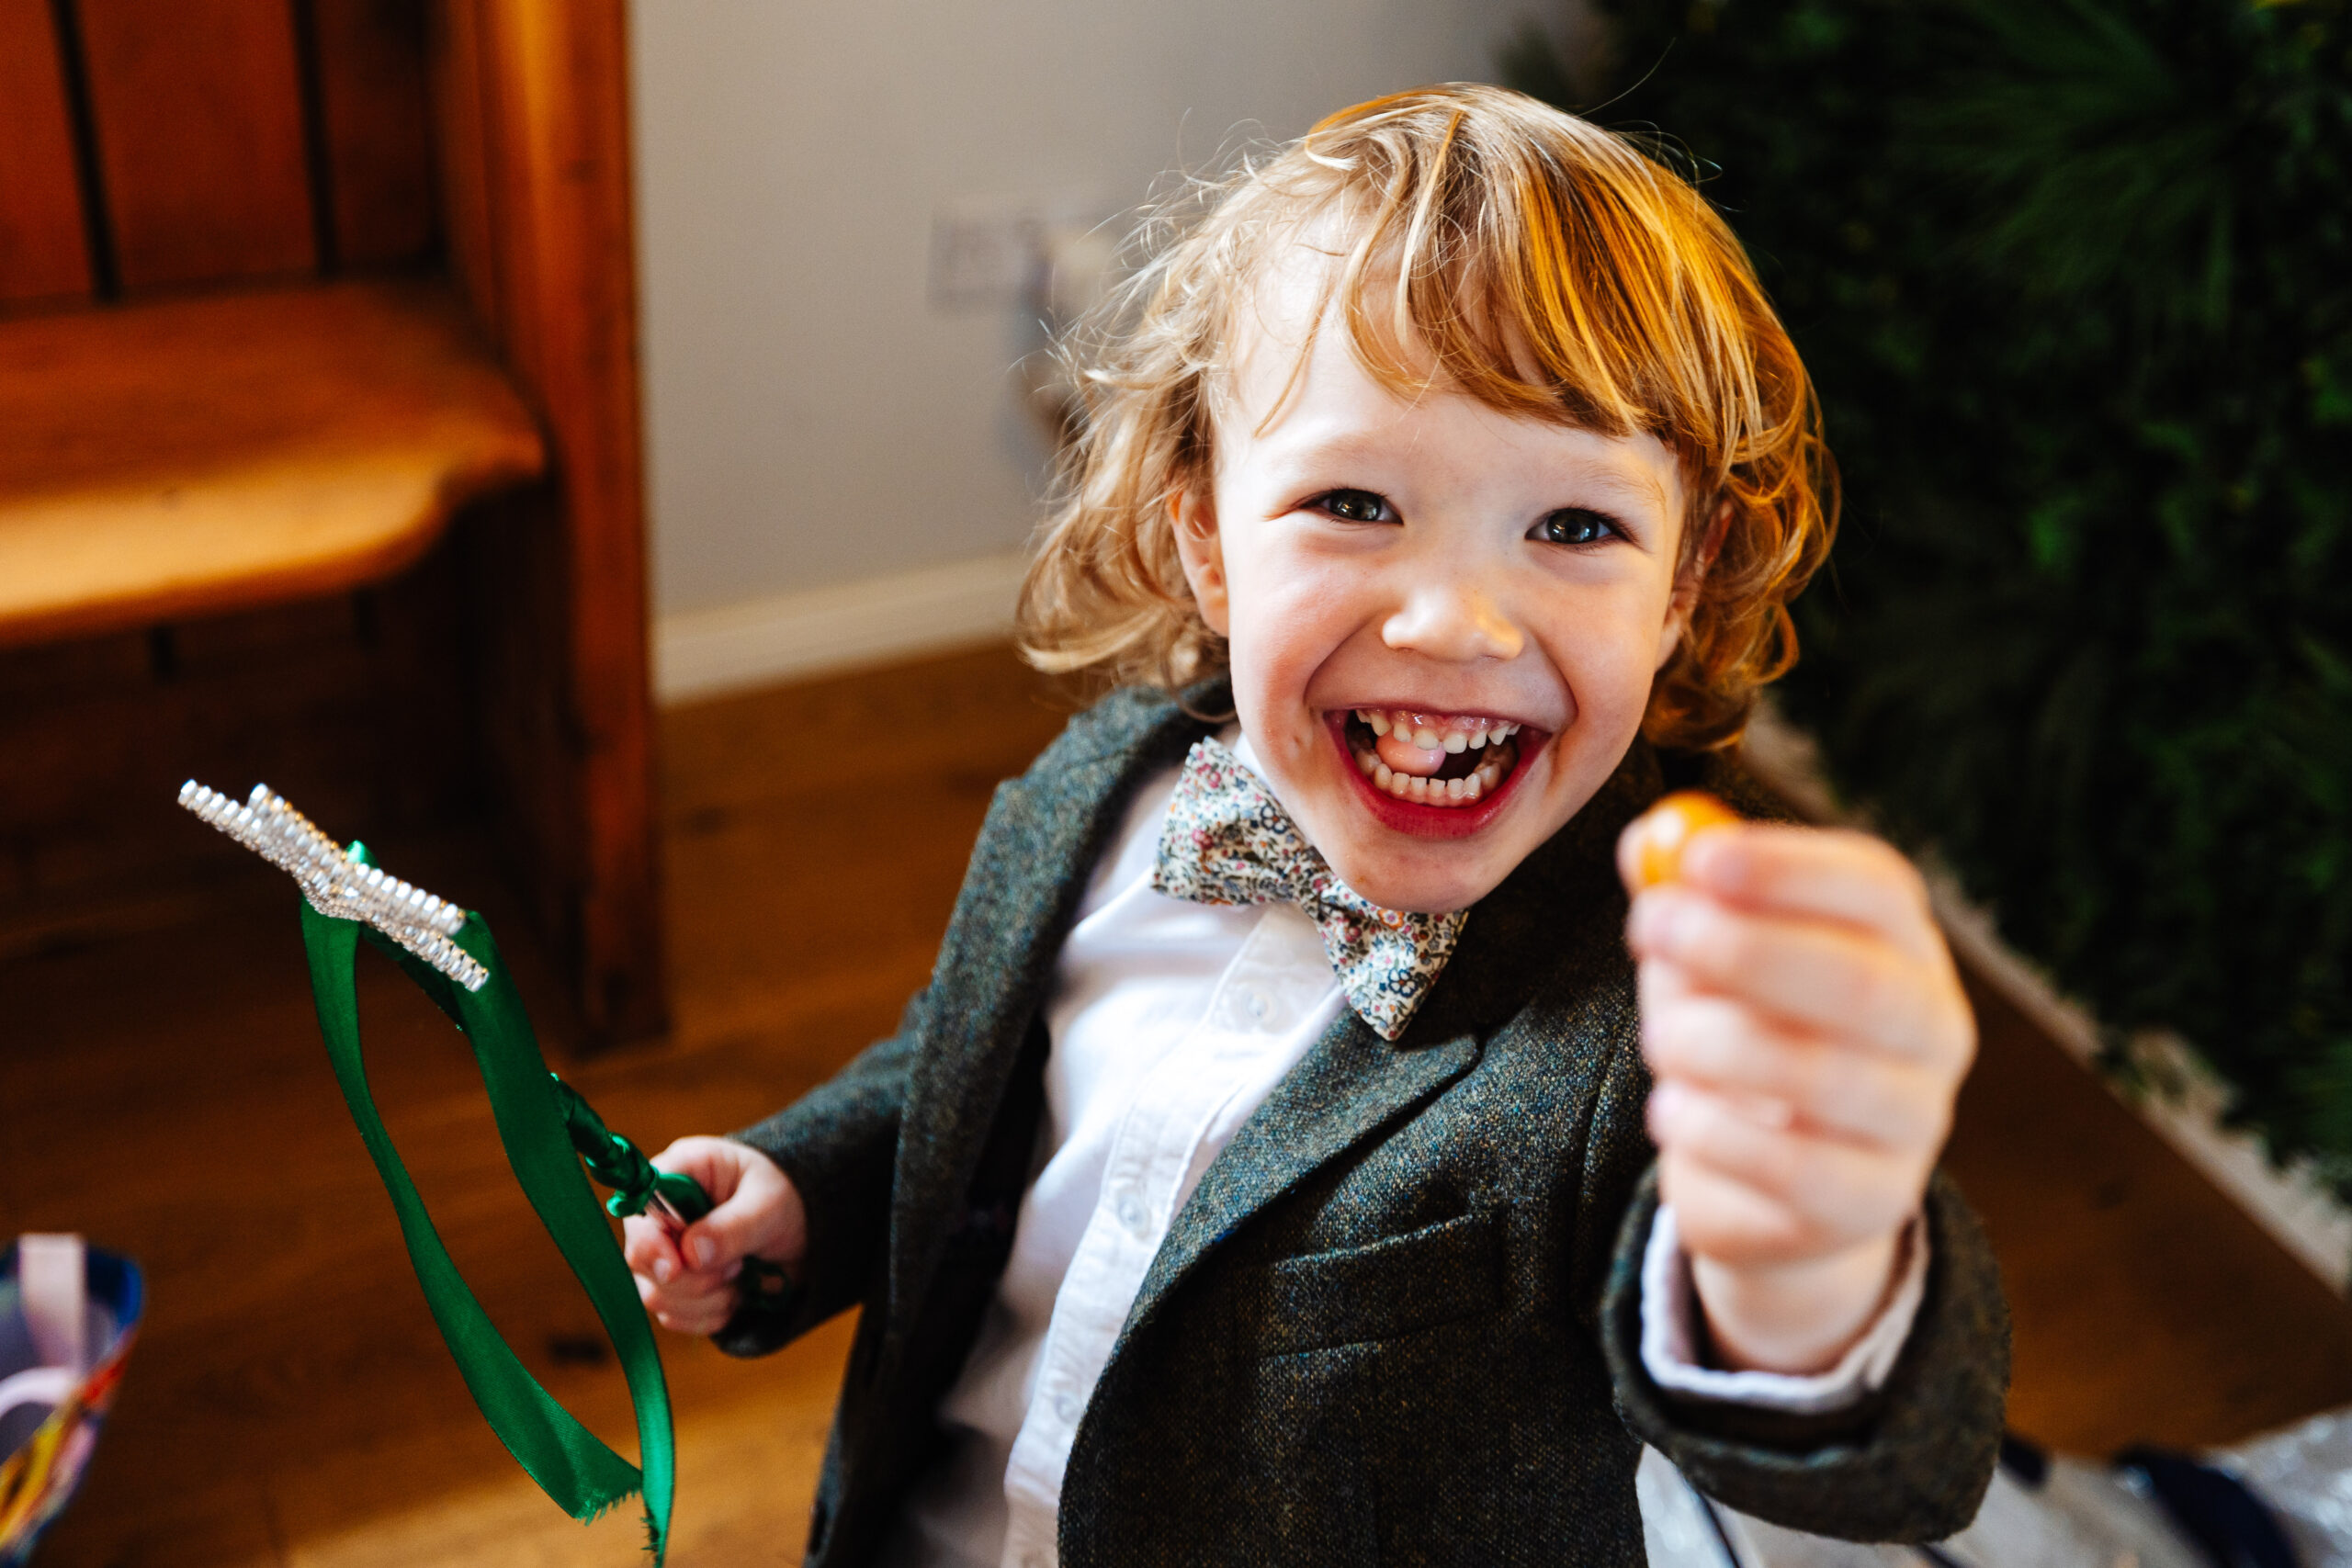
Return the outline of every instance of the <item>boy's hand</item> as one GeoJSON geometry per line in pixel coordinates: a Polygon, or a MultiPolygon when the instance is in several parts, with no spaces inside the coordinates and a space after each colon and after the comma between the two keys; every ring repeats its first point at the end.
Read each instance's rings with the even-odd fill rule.
{"type": "MultiPolygon", "coordinates": [[[[1974,1021],[1915,869],[1888,845],[1860,833],[1746,823],[1701,830],[1682,852],[1679,878],[1636,893],[1629,919],[1628,942],[1638,962],[1643,1051],[1657,1082],[1648,1108],[1649,1132],[1659,1147],[1661,1196],[1672,1204],[1716,1352],[1729,1365],[1802,1374],[1831,1367],[1874,1316],[1892,1281],[1903,1226],[1918,1209],[1975,1045],[1974,1021]]],[[[1621,840],[1619,863],[1630,887],[1637,886],[1637,824],[1621,840]]]]}
{"type": "Polygon", "coordinates": [[[799,1194],[779,1168],[754,1149],[729,1139],[693,1135],[673,1142],[651,1161],[660,1169],[691,1175],[714,1200],[715,1208],[673,1240],[661,1221],[643,1213],[624,1220],[624,1253],[642,1298],[656,1322],[676,1332],[704,1336],[718,1331],[733,1314],[741,1259],[750,1255],[781,1264],[796,1279],[807,1242],[806,1213],[799,1194]]]}

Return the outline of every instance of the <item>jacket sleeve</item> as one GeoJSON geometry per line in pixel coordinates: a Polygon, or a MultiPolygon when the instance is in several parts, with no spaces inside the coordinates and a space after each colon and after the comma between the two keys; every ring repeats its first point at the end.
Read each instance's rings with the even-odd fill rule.
{"type": "Polygon", "coordinates": [[[1857,1540],[1929,1541],[1954,1535],[1973,1520],[1996,1463],[2008,1374],[2008,1320],[1995,1262],[1980,1226],[1953,1185],[1939,1171],[1930,1182],[1925,1203],[1929,1258],[1926,1292],[1905,1348],[1883,1388],[1848,1410],[1804,1416],[1678,1397],[1653,1383],[1641,1362],[1641,1263],[1657,1203],[1655,1167],[1640,1181],[1622,1223],[1601,1305],[1600,1328],[1621,1415],[1634,1434],[1657,1448],[1704,1492],[1740,1511],[1809,1533],[1857,1540]]]}
{"type": "Polygon", "coordinates": [[[800,1278],[781,1309],[748,1303],[713,1337],[721,1349],[735,1356],[767,1354],[859,1302],[881,1264],[888,1235],[899,1120],[909,1071],[917,1049],[927,991],[909,1001],[896,1033],[869,1046],[839,1073],[785,1110],[731,1136],[765,1155],[786,1173],[802,1197],[808,1222],[808,1240],[800,1278]]]}

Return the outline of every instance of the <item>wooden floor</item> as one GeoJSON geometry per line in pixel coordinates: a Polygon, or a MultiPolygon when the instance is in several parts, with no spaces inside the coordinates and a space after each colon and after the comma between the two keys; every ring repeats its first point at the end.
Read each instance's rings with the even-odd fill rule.
{"type": "MultiPolygon", "coordinates": [[[[480,1422],[422,1307],[390,1213],[333,1087],[311,1021],[288,888],[258,867],[198,926],[138,934],[0,964],[0,1232],[73,1227],[141,1258],[152,1289],[147,1327],[85,1493],[43,1548],[40,1568],[352,1568],[374,1564],[628,1565],[642,1562],[633,1517],[574,1526],[523,1480],[480,1422]]],[[[1063,709],[1002,651],[675,710],[663,733],[669,923],[677,1029],[667,1045],[579,1063],[549,1051],[616,1126],[647,1143],[744,1123],[800,1091],[893,1021],[902,998],[922,982],[989,793],[1058,728],[1063,709]],[[802,737],[844,718],[877,740],[849,776],[831,777],[802,737]]],[[[2352,1314],[1996,998],[1979,996],[1984,1052],[1964,1099],[1951,1164],[1991,1226],[2017,1314],[2016,1427],[2046,1441],[2093,1453],[2135,1438],[2209,1444],[2352,1400],[2352,1314]]],[[[628,1450],[626,1400],[588,1313],[506,1175],[462,1043],[386,964],[363,967],[363,1006],[377,1094],[453,1252],[528,1366],[591,1425],[628,1450]]],[[[731,1363],[697,1340],[665,1342],[680,1416],[681,1478],[673,1562],[681,1568],[794,1562],[848,1328],[842,1322],[764,1362],[731,1363]]],[[[376,845],[393,869],[497,916],[477,851],[461,842],[376,845]]]]}

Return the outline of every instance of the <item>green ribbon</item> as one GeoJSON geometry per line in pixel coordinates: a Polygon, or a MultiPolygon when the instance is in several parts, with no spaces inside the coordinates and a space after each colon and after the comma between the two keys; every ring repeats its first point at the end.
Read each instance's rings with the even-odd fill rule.
{"type": "MultiPolygon", "coordinates": [[[[468,992],[370,928],[321,914],[304,902],[302,930],[319,1020],[337,1082],[394,1207],[425,1302],[480,1410],[506,1449],[556,1504],[583,1522],[641,1491],[650,1551],[658,1566],[666,1549],[674,1481],[674,1452],[668,1393],[654,1337],[627,1266],[572,1146],[555,1082],[545,1065],[522,1005],[482,918],[472,914],[453,941],[485,966],[490,977],[480,992],[468,992]],[[576,1420],[531,1375],[491,1323],[442,1243],[376,1109],[363,1062],[353,969],[361,936],[392,958],[458,1026],[472,1046],[508,1161],[530,1203],[589,1298],[620,1360],[633,1399],[643,1473],[576,1420]]],[[[370,864],[356,842],[351,856],[370,864]]]]}
{"type": "Polygon", "coordinates": [[[703,1187],[689,1175],[658,1170],[631,1140],[611,1132],[588,1102],[557,1075],[550,1074],[557,1100],[574,1150],[596,1181],[614,1190],[604,1204],[607,1213],[619,1219],[644,1213],[650,1206],[665,1207],[687,1222],[703,1218],[713,1207],[703,1187]]]}

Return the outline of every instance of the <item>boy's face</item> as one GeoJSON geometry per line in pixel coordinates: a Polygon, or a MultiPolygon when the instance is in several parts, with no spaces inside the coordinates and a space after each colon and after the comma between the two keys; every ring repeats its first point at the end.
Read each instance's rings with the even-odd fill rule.
{"type": "Polygon", "coordinates": [[[1653,681],[1682,630],[1676,571],[1685,497],[1674,454],[1648,434],[1622,438],[1501,413],[1456,392],[1400,400],[1363,370],[1335,314],[1283,398],[1320,280],[1305,268],[1272,280],[1249,321],[1216,428],[1217,464],[1209,491],[1179,502],[1178,534],[1187,575],[1206,620],[1228,639],[1237,712],[1277,795],[1346,884],[1382,907],[1445,911],[1477,901],[1574,815],[1613,771],[1638,731],[1653,681]]]}

